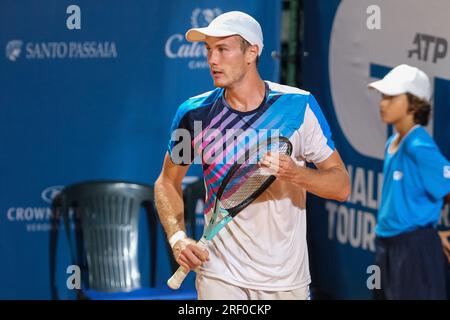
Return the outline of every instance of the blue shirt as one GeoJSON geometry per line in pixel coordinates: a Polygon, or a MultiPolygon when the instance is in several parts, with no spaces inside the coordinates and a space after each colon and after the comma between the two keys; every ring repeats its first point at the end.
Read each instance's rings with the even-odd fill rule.
{"type": "Polygon", "coordinates": [[[440,152],[434,141],[422,126],[414,126],[403,139],[395,152],[391,153],[390,148],[397,135],[395,134],[389,138],[386,144],[384,165],[383,169],[384,177],[381,202],[378,214],[378,222],[376,228],[376,235],[382,237],[389,237],[430,225],[435,226],[438,222],[445,195],[450,192],[450,163],[440,152]]]}

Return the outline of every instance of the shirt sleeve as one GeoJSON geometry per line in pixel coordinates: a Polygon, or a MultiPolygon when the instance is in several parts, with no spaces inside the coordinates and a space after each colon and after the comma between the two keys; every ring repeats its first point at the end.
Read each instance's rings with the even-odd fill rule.
{"type": "Polygon", "coordinates": [[[306,108],[304,117],[303,128],[301,135],[302,139],[300,150],[301,156],[309,162],[318,163],[323,161],[330,157],[334,150],[334,143],[331,136],[331,131],[318,103],[311,93],[306,108]]]}
{"type": "Polygon", "coordinates": [[[193,125],[189,115],[188,106],[188,101],[179,106],[172,123],[170,131],[170,139],[168,145],[168,153],[172,162],[177,165],[190,165],[193,161],[195,157],[193,145],[193,136],[194,134],[193,125]]]}
{"type": "Polygon", "coordinates": [[[450,162],[442,155],[437,146],[437,145],[429,143],[422,143],[415,146],[414,150],[411,155],[418,169],[420,177],[423,182],[425,190],[434,198],[437,200],[441,199],[446,196],[446,194],[450,193],[450,162]]]}

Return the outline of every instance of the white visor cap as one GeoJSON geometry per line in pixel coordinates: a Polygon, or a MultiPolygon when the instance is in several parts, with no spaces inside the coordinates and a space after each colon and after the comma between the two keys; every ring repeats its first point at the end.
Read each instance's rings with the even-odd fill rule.
{"type": "Polygon", "coordinates": [[[420,69],[405,64],[401,64],[390,71],[383,79],[373,82],[368,85],[369,88],[373,88],[385,95],[393,96],[405,93],[409,93],[429,102],[431,98],[431,84],[427,75],[420,69]]]}
{"type": "Polygon", "coordinates": [[[263,36],[261,26],[254,18],[247,14],[239,11],[230,11],[232,12],[227,12],[216,17],[207,27],[201,28],[192,28],[187,31],[185,36],[188,41],[194,42],[205,41],[206,36],[219,37],[224,37],[234,35],[239,35],[246,40],[252,45],[258,45],[259,50],[258,55],[261,55],[263,48],[263,36]]]}

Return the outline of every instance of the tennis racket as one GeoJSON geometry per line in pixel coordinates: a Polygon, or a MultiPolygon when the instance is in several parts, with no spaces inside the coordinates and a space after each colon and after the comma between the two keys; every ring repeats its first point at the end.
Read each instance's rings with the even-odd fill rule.
{"type": "MultiPolygon", "coordinates": [[[[210,221],[201,238],[197,244],[203,247],[207,247],[207,242],[213,238],[218,232],[240,212],[256,199],[260,195],[273,183],[276,177],[259,165],[259,162],[268,152],[284,154],[290,156],[292,152],[292,144],[286,137],[272,137],[250,149],[232,165],[227,174],[224,178],[218,190],[210,221]]],[[[180,266],[170,279],[166,282],[171,289],[178,289],[187,275],[189,271],[180,266]]]]}

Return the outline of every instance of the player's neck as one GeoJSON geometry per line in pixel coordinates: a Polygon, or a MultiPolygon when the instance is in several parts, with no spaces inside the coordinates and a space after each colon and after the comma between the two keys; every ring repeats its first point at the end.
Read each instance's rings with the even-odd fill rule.
{"type": "Polygon", "coordinates": [[[396,123],[395,122],[395,127],[398,134],[398,135],[393,142],[390,147],[390,152],[395,152],[399,147],[400,143],[403,139],[408,133],[416,124],[413,120],[412,116],[408,116],[400,120],[396,123]]]}
{"type": "Polygon", "coordinates": [[[396,131],[398,132],[399,136],[398,142],[399,141],[404,138],[404,136],[408,134],[408,133],[416,124],[413,119],[413,116],[411,115],[400,120],[396,123],[395,124],[396,131]]]}
{"type": "Polygon", "coordinates": [[[251,111],[257,108],[262,102],[265,96],[265,85],[264,81],[260,78],[258,73],[254,74],[247,74],[245,78],[240,81],[232,86],[226,88],[225,93],[225,98],[228,104],[234,109],[242,112],[246,112],[251,111]]]}

